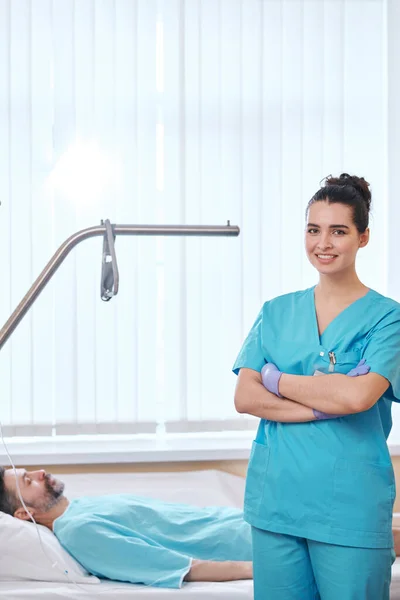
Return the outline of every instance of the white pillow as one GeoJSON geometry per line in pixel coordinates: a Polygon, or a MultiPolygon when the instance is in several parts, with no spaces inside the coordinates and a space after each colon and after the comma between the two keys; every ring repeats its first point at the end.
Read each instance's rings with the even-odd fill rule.
{"type": "Polygon", "coordinates": [[[46,582],[100,583],[99,579],[89,574],[70,554],[65,551],[54,534],[46,526],[38,525],[42,546],[35,525],[31,522],[23,521],[0,511],[0,581],[30,580],[46,582]],[[67,569],[69,580],[63,572],[67,569]],[[42,544],[46,553],[43,552],[42,544]]]}

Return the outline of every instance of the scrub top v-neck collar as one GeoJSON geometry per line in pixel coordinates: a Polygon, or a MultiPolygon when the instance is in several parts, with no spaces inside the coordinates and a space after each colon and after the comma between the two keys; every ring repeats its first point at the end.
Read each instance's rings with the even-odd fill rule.
{"type": "Polygon", "coordinates": [[[367,293],[363,296],[357,299],[345,308],[337,315],[330,322],[321,334],[319,333],[317,315],[315,301],[315,290],[316,286],[313,286],[310,290],[311,305],[312,313],[313,331],[313,335],[317,342],[320,347],[325,347],[330,329],[343,317],[343,315],[347,316],[357,307],[358,309],[358,304],[371,296],[374,290],[369,289],[367,293]]]}

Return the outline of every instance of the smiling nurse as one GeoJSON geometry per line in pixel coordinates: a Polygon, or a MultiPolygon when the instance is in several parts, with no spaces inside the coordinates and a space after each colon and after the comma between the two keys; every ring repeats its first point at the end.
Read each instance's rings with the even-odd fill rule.
{"type": "Polygon", "coordinates": [[[255,600],[388,600],[393,557],[391,524],[395,489],[393,469],[386,441],[392,425],[391,402],[400,400],[400,304],[364,286],[356,274],[355,263],[358,250],[366,246],[369,238],[368,222],[371,197],[368,183],[362,178],[343,174],[338,178],[329,177],[308,204],[305,243],[308,258],[319,273],[319,283],[313,288],[284,295],[265,303],[244,343],[234,366],[238,378],[235,396],[236,410],[261,418],[256,438],[253,443],[246,484],[245,518],[252,525],[255,600]]]}

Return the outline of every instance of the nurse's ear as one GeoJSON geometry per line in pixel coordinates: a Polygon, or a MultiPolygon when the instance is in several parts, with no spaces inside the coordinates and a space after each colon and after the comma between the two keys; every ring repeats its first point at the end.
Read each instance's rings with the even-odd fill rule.
{"type": "Polygon", "coordinates": [[[364,233],[360,234],[359,243],[359,248],[363,248],[364,247],[368,244],[370,235],[370,231],[369,228],[367,228],[364,233]]]}

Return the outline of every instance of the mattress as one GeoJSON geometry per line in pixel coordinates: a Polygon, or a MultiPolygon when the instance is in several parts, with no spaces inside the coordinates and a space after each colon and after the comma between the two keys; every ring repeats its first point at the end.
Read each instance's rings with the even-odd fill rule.
{"type": "MultiPolygon", "coordinates": [[[[167,501],[180,502],[203,506],[212,505],[226,505],[239,507],[243,506],[244,482],[243,478],[217,471],[212,470],[195,472],[126,474],[92,474],[58,475],[66,484],[65,494],[71,499],[83,495],[94,495],[112,493],[130,493],[157,498],[167,501]]],[[[138,585],[107,581],[103,581],[97,585],[74,585],[62,583],[12,582],[0,582],[0,600],[54,600],[95,599],[114,600],[133,598],[137,600],[174,600],[181,599],[194,600],[207,598],[207,600],[251,600],[253,596],[252,581],[245,581],[218,583],[187,583],[179,590],[152,588],[138,585]]],[[[391,600],[400,600],[400,558],[394,563],[392,573],[391,600]]]]}

